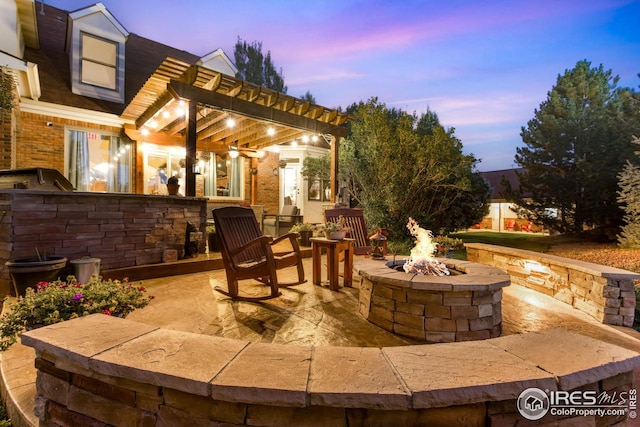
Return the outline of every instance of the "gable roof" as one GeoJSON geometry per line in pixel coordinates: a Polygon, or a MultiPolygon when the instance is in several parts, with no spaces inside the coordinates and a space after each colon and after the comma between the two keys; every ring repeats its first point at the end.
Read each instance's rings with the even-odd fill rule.
{"type": "Polygon", "coordinates": [[[83,96],[72,93],[70,84],[71,80],[69,58],[65,48],[67,33],[67,22],[68,12],[45,4],[43,9],[45,14],[37,13],[40,50],[27,47],[24,54],[25,60],[38,64],[42,93],[40,101],[117,115],[121,115],[127,105],[133,98],[147,79],[163,61],[167,56],[171,56],[194,65],[200,58],[196,55],[130,33],[126,43],[125,84],[125,103],[121,104],[83,96]]]}
{"type": "Polygon", "coordinates": [[[511,186],[512,189],[519,189],[520,185],[518,177],[516,173],[522,174],[527,171],[523,168],[518,168],[514,169],[508,169],[484,172],[481,172],[481,175],[490,186],[491,190],[491,202],[507,202],[504,193],[506,189],[502,182],[503,178],[507,180],[511,186]]]}

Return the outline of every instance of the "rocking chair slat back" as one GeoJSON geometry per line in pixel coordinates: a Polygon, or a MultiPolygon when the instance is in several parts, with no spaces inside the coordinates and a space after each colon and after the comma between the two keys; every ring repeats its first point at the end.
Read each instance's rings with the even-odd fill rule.
{"type": "MultiPolygon", "coordinates": [[[[220,229],[222,243],[226,246],[227,253],[229,254],[252,240],[262,236],[260,229],[253,213],[250,209],[246,212],[242,211],[238,212],[232,216],[222,213],[217,217],[221,226],[216,225],[216,232],[220,229]],[[251,212],[251,216],[247,215],[251,212]],[[239,214],[247,214],[242,216],[239,214]]],[[[260,259],[264,257],[264,253],[260,252],[260,247],[251,247],[231,257],[236,264],[260,259]]]]}

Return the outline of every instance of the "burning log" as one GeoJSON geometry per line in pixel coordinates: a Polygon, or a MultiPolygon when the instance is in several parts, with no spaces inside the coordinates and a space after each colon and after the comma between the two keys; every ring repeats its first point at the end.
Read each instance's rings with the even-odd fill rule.
{"type": "Polygon", "coordinates": [[[404,265],[403,268],[405,272],[414,274],[444,276],[450,274],[445,264],[438,262],[433,256],[437,246],[432,239],[432,234],[430,231],[420,228],[417,222],[410,217],[407,226],[412,236],[416,237],[416,243],[414,247],[411,251],[411,255],[404,265]]]}
{"type": "Polygon", "coordinates": [[[440,263],[435,260],[427,262],[414,263],[409,260],[403,265],[404,272],[423,275],[448,276],[450,273],[448,269],[445,264],[440,263]]]}

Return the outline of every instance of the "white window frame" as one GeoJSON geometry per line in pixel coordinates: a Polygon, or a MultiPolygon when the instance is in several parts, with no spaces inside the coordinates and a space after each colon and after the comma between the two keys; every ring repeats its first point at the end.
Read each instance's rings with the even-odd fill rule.
{"type": "Polygon", "coordinates": [[[118,69],[119,43],[99,37],[85,32],[81,32],[80,51],[80,80],[82,83],[118,92],[118,69]],[[99,75],[102,70],[104,75],[108,75],[104,71],[108,72],[110,78],[98,79],[99,75]],[[108,52],[106,47],[112,47],[112,53],[108,52]],[[89,48],[89,44],[94,44],[93,49],[89,48]],[[108,53],[106,58],[104,53],[108,53]]]}
{"type": "MultiPolygon", "coordinates": [[[[113,185],[118,186],[126,185],[121,191],[115,191],[109,188],[112,175],[107,171],[106,189],[92,189],[90,177],[85,177],[85,188],[75,188],[79,191],[96,192],[123,193],[126,194],[133,192],[134,184],[134,157],[132,151],[132,143],[125,140],[120,133],[89,128],[70,126],[65,126],[64,141],[64,174],[76,187],[72,174],[73,174],[71,160],[72,148],[71,131],[82,132],[87,134],[95,134],[112,138],[114,137],[119,138],[119,144],[123,152],[114,154],[114,158],[109,158],[108,166],[123,164],[128,167],[126,172],[127,178],[126,184],[121,183],[113,185]],[[115,158],[117,156],[126,156],[124,161],[121,162],[115,158]]],[[[114,181],[116,183],[118,174],[116,171],[114,181]]],[[[106,154],[110,156],[111,152],[106,154]]]]}

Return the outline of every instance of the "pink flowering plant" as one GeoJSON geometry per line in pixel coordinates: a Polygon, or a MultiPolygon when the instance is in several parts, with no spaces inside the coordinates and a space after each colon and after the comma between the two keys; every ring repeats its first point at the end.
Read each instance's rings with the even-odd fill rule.
{"type": "Polygon", "coordinates": [[[146,289],[140,284],[134,284],[125,279],[121,280],[104,280],[100,277],[92,279],[85,283],[78,282],[74,276],[68,276],[66,281],[40,282],[33,288],[27,288],[24,297],[19,297],[9,305],[9,309],[0,318],[0,351],[4,351],[12,345],[23,331],[60,322],[78,317],[96,313],[102,313],[106,315],[123,317],[135,309],[145,307],[153,297],[146,296],[146,289]]]}

